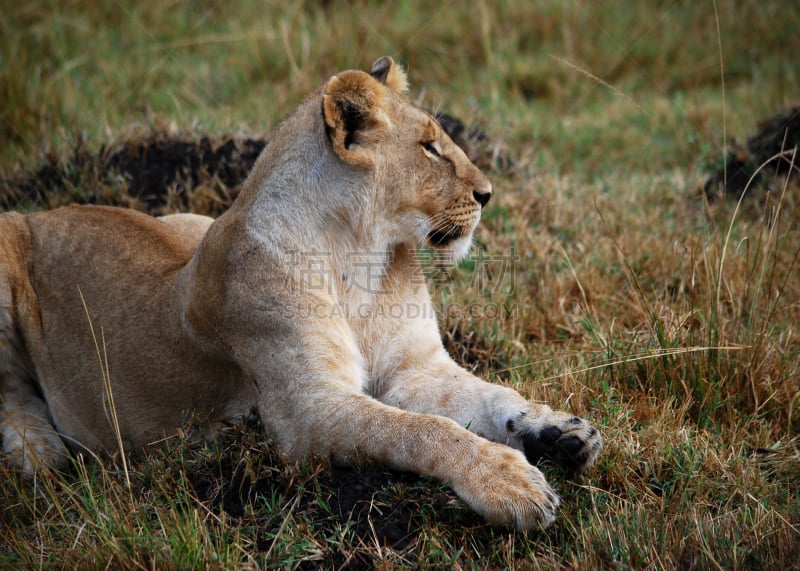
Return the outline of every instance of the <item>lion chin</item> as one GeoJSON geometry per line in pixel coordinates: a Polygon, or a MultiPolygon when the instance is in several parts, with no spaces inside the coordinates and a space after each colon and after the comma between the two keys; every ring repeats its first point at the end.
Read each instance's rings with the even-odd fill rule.
{"type": "Polygon", "coordinates": [[[443,232],[439,230],[431,230],[426,237],[426,244],[433,249],[446,250],[452,253],[453,262],[457,262],[467,256],[471,248],[473,236],[472,232],[464,234],[460,231],[455,231],[443,232]]]}
{"type": "Polygon", "coordinates": [[[231,208],[216,220],[185,213],[157,219],[132,210],[93,206],[71,207],[26,215],[12,212],[0,215],[0,434],[6,461],[28,474],[69,461],[69,450],[142,449],[178,430],[189,415],[211,428],[247,417],[254,408],[286,458],[297,459],[319,453],[347,463],[366,456],[394,468],[439,478],[488,521],[523,529],[552,523],[560,499],[534,464],[546,456],[570,472],[583,472],[593,463],[602,446],[600,434],[586,420],[530,402],[510,388],[483,381],[455,363],[444,348],[416,249],[420,242],[464,256],[493,187],[431,115],[408,100],[406,73],[389,57],[381,57],[368,72],[353,70],[337,73],[290,114],[271,137],[231,208]]]}

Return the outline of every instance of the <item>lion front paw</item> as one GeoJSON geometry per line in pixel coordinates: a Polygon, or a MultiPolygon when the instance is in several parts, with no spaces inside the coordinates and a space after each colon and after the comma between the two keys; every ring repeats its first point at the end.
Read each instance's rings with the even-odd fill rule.
{"type": "Polygon", "coordinates": [[[540,470],[529,464],[520,452],[505,446],[488,442],[486,447],[481,451],[480,459],[470,467],[465,478],[453,486],[457,493],[476,511],[491,523],[505,525],[521,530],[537,527],[544,528],[553,522],[560,502],[559,497],[545,479],[540,470]]]}
{"type": "Polygon", "coordinates": [[[602,439],[600,433],[584,419],[561,412],[551,412],[545,416],[537,418],[528,418],[527,413],[521,413],[517,421],[509,421],[509,428],[519,436],[526,457],[531,464],[536,464],[544,458],[552,461],[569,473],[583,473],[596,459],[602,447],[602,439]]]}

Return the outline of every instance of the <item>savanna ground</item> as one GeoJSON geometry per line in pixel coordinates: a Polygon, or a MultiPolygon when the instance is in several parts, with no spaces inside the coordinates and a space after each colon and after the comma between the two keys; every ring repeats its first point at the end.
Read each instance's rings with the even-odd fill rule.
{"type": "Polygon", "coordinates": [[[189,446],[178,433],[150,456],[79,458],[66,474],[42,474],[30,482],[0,467],[0,568],[349,568],[422,567],[455,568],[790,569],[800,565],[800,225],[800,187],[787,177],[797,137],[785,136],[784,159],[764,163],[763,176],[741,195],[713,182],[708,200],[700,191],[709,173],[740,174],[733,139],[743,143],[763,119],[799,100],[800,7],[794,2],[571,2],[381,3],[365,1],[180,2],[4,1],[0,27],[0,205],[27,211],[73,202],[118,204],[159,213],[181,211],[218,214],[230,204],[247,169],[274,125],[305,95],[341,68],[367,67],[378,55],[389,54],[408,66],[414,97],[431,109],[450,112],[487,135],[473,142],[476,160],[492,178],[497,194],[486,210],[472,259],[445,274],[431,266],[446,344],[458,359],[495,382],[511,385],[527,396],[590,418],[604,433],[605,449],[589,476],[574,481],[543,465],[563,499],[558,521],[548,530],[518,533],[485,525],[447,489],[433,481],[372,466],[344,470],[314,459],[303,465],[285,465],[258,426],[233,428],[210,446],[189,446]]]}

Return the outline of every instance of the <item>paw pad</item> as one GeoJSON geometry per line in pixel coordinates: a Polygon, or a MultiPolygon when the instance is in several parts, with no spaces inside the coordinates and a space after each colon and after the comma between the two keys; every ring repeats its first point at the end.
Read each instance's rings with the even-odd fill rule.
{"type": "Polygon", "coordinates": [[[566,431],[556,426],[549,426],[538,431],[531,430],[522,434],[523,447],[527,460],[532,464],[536,464],[545,458],[551,460],[569,473],[577,473],[581,471],[588,465],[599,450],[600,444],[593,444],[594,439],[599,441],[597,430],[590,426],[583,436],[577,436],[571,428],[578,424],[586,424],[581,418],[578,423],[571,419],[565,422],[566,431]]]}

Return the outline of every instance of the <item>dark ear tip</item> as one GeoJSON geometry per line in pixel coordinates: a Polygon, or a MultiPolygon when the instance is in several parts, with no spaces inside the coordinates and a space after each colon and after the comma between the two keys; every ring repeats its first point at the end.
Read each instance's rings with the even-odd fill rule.
{"type": "Polygon", "coordinates": [[[385,79],[394,63],[393,57],[388,56],[382,56],[373,62],[370,75],[379,80],[385,79]]]}

